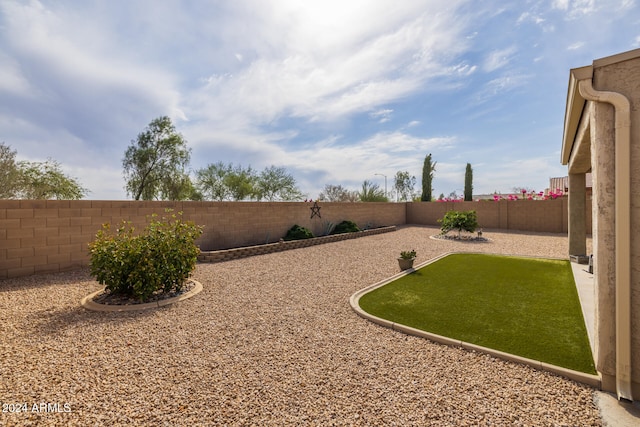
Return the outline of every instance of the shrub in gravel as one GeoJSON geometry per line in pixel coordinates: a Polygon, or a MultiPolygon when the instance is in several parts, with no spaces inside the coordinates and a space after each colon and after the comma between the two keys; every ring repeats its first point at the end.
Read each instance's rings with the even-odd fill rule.
{"type": "Polygon", "coordinates": [[[450,231],[456,229],[458,230],[458,238],[462,230],[472,233],[477,229],[478,225],[476,212],[474,210],[466,211],[455,211],[453,210],[446,213],[443,218],[438,220],[441,224],[441,231],[443,235],[450,231]]]}
{"type": "Polygon", "coordinates": [[[105,223],[98,232],[94,241],[89,244],[90,256],[90,272],[100,284],[105,285],[106,289],[114,294],[131,296],[143,301],[147,300],[156,293],[180,292],[195,265],[200,250],[195,244],[195,240],[202,232],[202,227],[181,219],[175,213],[168,218],[157,219],[157,215],[152,215],[149,224],[141,233],[137,234],[131,222],[123,221],[113,234],[110,223],[105,223]]]}
{"type": "Polygon", "coordinates": [[[288,230],[283,240],[293,240],[306,239],[315,237],[312,232],[308,229],[299,225],[295,224],[292,228],[288,230]]]}
{"type": "Polygon", "coordinates": [[[333,234],[349,233],[354,232],[360,231],[360,230],[356,224],[352,221],[345,220],[340,223],[336,225],[332,233],[333,234]]]}

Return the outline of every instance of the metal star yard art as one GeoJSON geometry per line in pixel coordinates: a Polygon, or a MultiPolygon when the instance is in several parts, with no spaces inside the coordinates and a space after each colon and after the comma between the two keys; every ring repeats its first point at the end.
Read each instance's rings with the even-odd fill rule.
{"type": "Polygon", "coordinates": [[[317,200],[311,208],[311,217],[309,218],[313,219],[316,215],[319,218],[321,218],[320,211],[321,208],[318,206],[317,202],[317,200]]]}

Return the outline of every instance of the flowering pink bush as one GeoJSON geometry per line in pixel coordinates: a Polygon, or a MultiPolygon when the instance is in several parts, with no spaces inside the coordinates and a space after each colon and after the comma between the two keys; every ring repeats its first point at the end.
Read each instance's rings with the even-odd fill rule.
{"type": "MultiPolygon", "coordinates": [[[[556,199],[565,195],[561,189],[551,190],[547,195],[544,191],[537,192],[533,190],[529,191],[525,189],[521,190],[522,197],[515,194],[504,195],[496,194],[493,195],[493,200],[497,202],[501,200],[515,201],[520,200],[541,200],[556,199]]],[[[456,198],[452,197],[444,197],[436,200],[436,202],[463,202],[465,197],[461,196],[456,198]]],[[[481,201],[480,199],[475,201],[481,201]]]]}
{"type": "MultiPolygon", "coordinates": [[[[564,192],[560,189],[556,189],[555,191],[551,191],[546,196],[543,191],[537,192],[533,191],[528,191],[525,189],[521,190],[522,194],[522,200],[541,200],[556,199],[563,196],[564,192]]],[[[493,201],[507,200],[511,201],[520,200],[520,199],[517,195],[511,194],[505,197],[504,196],[495,194],[493,197],[493,201]]]]}

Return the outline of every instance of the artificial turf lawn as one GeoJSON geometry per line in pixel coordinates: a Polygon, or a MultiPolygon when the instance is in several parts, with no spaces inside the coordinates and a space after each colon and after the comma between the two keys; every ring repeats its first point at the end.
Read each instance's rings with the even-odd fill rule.
{"type": "Polygon", "coordinates": [[[436,334],[582,372],[596,374],[587,334],[571,268],[569,261],[477,254],[452,254],[362,296],[358,303],[364,311],[381,318],[436,334]]]}

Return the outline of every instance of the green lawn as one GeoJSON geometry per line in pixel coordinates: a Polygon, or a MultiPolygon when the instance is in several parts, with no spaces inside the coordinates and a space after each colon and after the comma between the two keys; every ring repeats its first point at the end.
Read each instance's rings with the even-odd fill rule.
{"type": "Polygon", "coordinates": [[[440,335],[586,373],[596,374],[579,301],[569,261],[476,254],[452,254],[362,296],[359,303],[363,310],[378,317],[440,335]]]}

